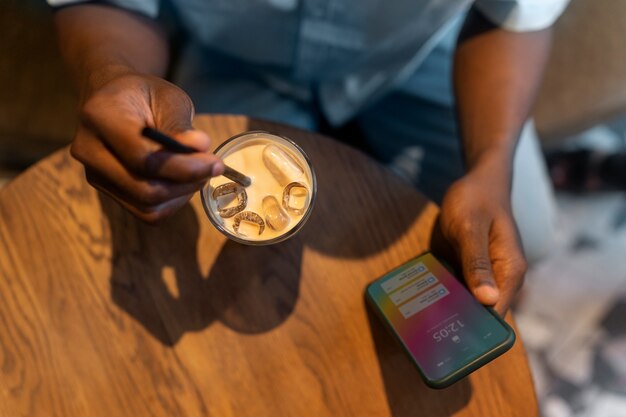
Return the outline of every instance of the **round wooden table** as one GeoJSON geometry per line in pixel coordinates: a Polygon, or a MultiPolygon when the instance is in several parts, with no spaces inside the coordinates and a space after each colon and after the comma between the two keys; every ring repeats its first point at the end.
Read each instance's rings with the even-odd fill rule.
{"type": "Polygon", "coordinates": [[[310,155],[319,179],[318,198],[312,218],[295,238],[270,247],[249,247],[230,242],[213,228],[204,213],[198,197],[159,227],[144,225],[86,183],[82,168],[64,149],[39,162],[0,191],[0,416],[118,416],[255,416],[537,416],[537,405],[526,357],[520,340],[511,351],[447,390],[435,391],[425,386],[399,346],[366,307],[363,293],[367,284],[385,272],[427,249],[438,208],[362,153],[322,136],[280,125],[232,116],[197,116],[196,126],[209,132],[215,145],[244,130],[263,129],[292,137],[310,155]]]}

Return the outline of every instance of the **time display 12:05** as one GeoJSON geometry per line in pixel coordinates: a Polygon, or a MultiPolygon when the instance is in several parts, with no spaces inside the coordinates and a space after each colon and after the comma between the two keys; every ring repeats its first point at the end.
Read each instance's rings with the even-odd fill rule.
{"type": "Polygon", "coordinates": [[[439,331],[433,333],[433,338],[438,342],[442,341],[451,335],[455,333],[465,326],[461,320],[457,320],[447,325],[439,331]]]}

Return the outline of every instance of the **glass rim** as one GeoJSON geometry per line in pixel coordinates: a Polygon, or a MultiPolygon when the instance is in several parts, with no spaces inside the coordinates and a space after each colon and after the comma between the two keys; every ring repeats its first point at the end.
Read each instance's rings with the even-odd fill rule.
{"type": "Polygon", "coordinates": [[[263,246],[278,243],[286,240],[297,234],[311,216],[317,195],[317,178],[313,166],[309,157],[300,146],[291,139],[287,137],[262,130],[254,130],[240,133],[227,139],[215,149],[213,153],[217,156],[220,151],[226,146],[232,142],[244,136],[255,134],[262,134],[276,137],[287,142],[297,150],[303,158],[307,164],[311,174],[311,194],[309,206],[296,225],[281,235],[267,240],[248,240],[237,235],[230,231],[221,223],[214,219],[215,213],[211,210],[209,199],[204,193],[210,188],[210,180],[203,186],[200,193],[202,205],[205,213],[214,227],[223,234],[226,238],[242,244],[253,246],[263,246]]]}

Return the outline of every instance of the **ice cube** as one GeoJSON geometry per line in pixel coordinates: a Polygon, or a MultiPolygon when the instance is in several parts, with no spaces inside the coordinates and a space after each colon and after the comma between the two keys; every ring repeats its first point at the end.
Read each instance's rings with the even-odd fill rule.
{"type": "Polygon", "coordinates": [[[235,215],[233,225],[233,230],[238,234],[244,236],[249,235],[243,231],[245,230],[240,230],[240,226],[244,223],[252,224],[258,226],[258,234],[261,235],[265,228],[265,224],[261,216],[254,212],[250,211],[244,211],[235,215]]]}
{"type": "Polygon", "coordinates": [[[262,155],[264,164],[279,183],[280,185],[284,186],[301,178],[304,174],[304,170],[292,156],[276,145],[270,144],[265,147],[262,155]]]}
{"type": "Polygon", "coordinates": [[[274,196],[269,195],[264,197],[262,203],[266,223],[273,229],[279,231],[284,229],[290,223],[290,219],[286,212],[282,209],[278,201],[274,196]]]}
{"type": "Polygon", "coordinates": [[[297,182],[292,182],[286,186],[283,192],[283,207],[288,211],[300,215],[304,214],[309,204],[309,192],[307,188],[304,184],[297,182]]]}
{"type": "Polygon", "coordinates": [[[247,205],[247,194],[244,187],[234,182],[229,182],[216,187],[213,191],[212,196],[216,203],[217,209],[221,217],[228,218],[244,210],[247,205]],[[236,195],[237,203],[233,207],[233,202],[236,195]]]}

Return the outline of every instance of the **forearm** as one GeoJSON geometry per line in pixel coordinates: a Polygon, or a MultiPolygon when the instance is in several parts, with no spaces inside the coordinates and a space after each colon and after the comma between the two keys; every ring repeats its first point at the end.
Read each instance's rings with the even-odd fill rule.
{"type": "Polygon", "coordinates": [[[454,63],[454,85],[457,102],[458,119],[467,169],[471,170],[485,162],[510,181],[512,161],[518,137],[531,109],[538,88],[548,55],[551,41],[551,29],[533,32],[521,33],[509,32],[495,27],[476,11],[471,10],[459,37],[454,63]]]}
{"type": "Polygon", "coordinates": [[[127,72],[136,72],[159,76],[163,76],[166,72],[169,57],[166,37],[156,22],[133,13],[111,7],[87,4],[69,7],[58,11],[55,16],[55,23],[62,54],[75,79],[82,94],[106,82],[116,74],[127,72]]]}

